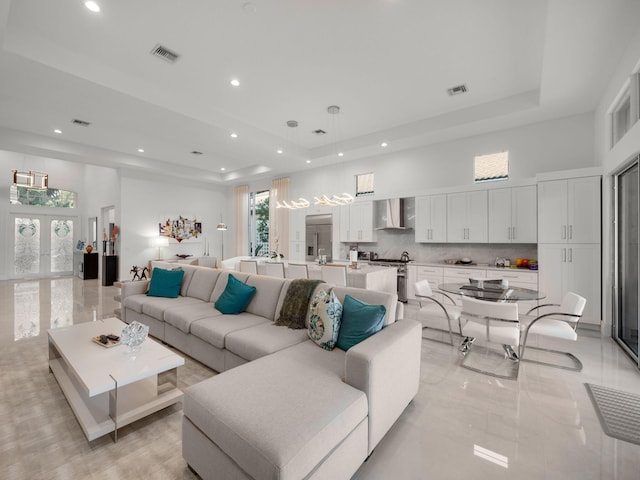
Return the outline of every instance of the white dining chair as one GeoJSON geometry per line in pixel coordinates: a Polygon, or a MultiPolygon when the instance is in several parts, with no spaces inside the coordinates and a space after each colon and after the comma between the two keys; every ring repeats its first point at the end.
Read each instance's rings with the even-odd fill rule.
{"type": "Polygon", "coordinates": [[[242,272],[253,274],[257,274],[257,261],[251,260],[240,260],[239,265],[239,271],[242,272]]]}
{"type": "Polygon", "coordinates": [[[263,264],[264,271],[264,275],[269,276],[280,278],[284,278],[285,274],[284,273],[284,264],[281,262],[267,262],[263,264]]]}
{"type": "Polygon", "coordinates": [[[462,297],[462,305],[461,320],[463,340],[463,360],[461,364],[465,368],[497,377],[509,379],[517,379],[519,364],[518,357],[514,350],[520,343],[520,334],[518,310],[518,304],[514,303],[479,300],[467,297],[462,297]],[[477,367],[468,361],[472,350],[478,350],[477,360],[482,360],[477,367]],[[505,354],[498,353],[500,358],[496,358],[496,351],[490,348],[490,344],[501,344],[505,354]],[[476,340],[485,341],[485,347],[479,347],[478,345],[470,346],[476,340]],[[506,364],[502,361],[506,355],[507,360],[506,364]]]}
{"type": "Polygon", "coordinates": [[[347,280],[347,273],[346,266],[340,265],[321,265],[321,279],[328,283],[332,285],[339,286],[346,286],[347,280]]]}
{"type": "Polygon", "coordinates": [[[569,352],[560,351],[536,346],[527,345],[530,335],[535,335],[539,337],[553,338],[576,342],[578,337],[577,330],[578,323],[582,316],[586,305],[586,298],[569,291],[563,298],[561,304],[546,304],[537,306],[528,311],[526,315],[520,315],[520,325],[522,333],[522,339],[519,350],[520,358],[523,359],[526,348],[559,354],[568,357],[572,364],[568,366],[526,358],[528,362],[575,371],[581,371],[583,366],[580,360],[569,352]]]}
{"type": "Polygon", "coordinates": [[[308,279],[309,277],[307,264],[299,264],[289,263],[286,270],[285,269],[286,278],[293,279],[308,279]]]}
{"type": "MultiPolygon", "coordinates": [[[[418,320],[422,323],[423,329],[434,329],[449,332],[450,344],[454,345],[453,334],[461,335],[460,316],[462,309],[458,306],[453,298],[444,292],[440,291],[433,291],[429,282],[426,278],[415,283],[414,287],[415,291],[415,295],[419,303],[420,308],[418,314],[418,320]]],[[[431,340],[438,340],[431,338],[427,338],[431,340]]]]}

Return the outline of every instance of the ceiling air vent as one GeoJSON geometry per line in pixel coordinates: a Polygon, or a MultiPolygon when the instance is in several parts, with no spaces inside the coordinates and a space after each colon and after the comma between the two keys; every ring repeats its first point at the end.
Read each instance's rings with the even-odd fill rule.
{"type": "Polygon", "coordinates": [[[327,132],[321,129],[317,129],[317,130],[312,131],[312,133],[318,136],[321,136],[326,134],[327,132]]]}
{"type": "Polygon", "coordinates": [[[86,127],[90,126],[91,123],[83,120],[77,119],[72,119],[72,124],[80,126],[86,127]]]}
{"type": "Polygon", "coordinates": [[[458,95],[467,92],[467,88],[466,85],[462,84],[448,89],[448,94],[451,96],[458,95]]]}
{"type": "Polygon", "coordinates": [[[157,44],[150,53],[155,56],[164,60],[172,64],[176,62],[180,56],[179,54],[159,44],[157,44]]]}

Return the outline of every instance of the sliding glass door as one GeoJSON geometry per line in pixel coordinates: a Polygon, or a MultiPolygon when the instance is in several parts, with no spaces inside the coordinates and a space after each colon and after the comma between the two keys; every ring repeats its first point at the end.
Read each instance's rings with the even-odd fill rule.
{"type": "Polygon", "coordinates": [[[614,337],[628,353],[638,361],[639,355],[639,340],[638,336],[639,326],[639,261],[640,248],[639,241],[640,209],[640,184],[638,158],[634,163],[616,176],[616,278],[617,292],[614,331],[614,337]]]}

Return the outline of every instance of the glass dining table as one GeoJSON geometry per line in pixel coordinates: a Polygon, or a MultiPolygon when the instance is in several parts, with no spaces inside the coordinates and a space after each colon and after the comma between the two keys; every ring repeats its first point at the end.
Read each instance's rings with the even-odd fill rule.
{"type": "MultiPolygon", "coordinates": [[[[476,281],[467,283],[447,283],[439,284],[438,288],[444,292],[492,302],[506,302],[533,301],[543,299],[546,295],[539,291],[522,287],[510,286],[504,282],[488,282],[476,281]]],[[[507,357],[513,364],[507,367],[506,374],[501,375],[483,368],[465,367],[479,372],[503,378],[513,379],[517,379],[518,374],[519,358],[513,346],[504,344],[502,345],[507,357]]],[[[468,337],[464,337],[460,349],[464,355],[468,352],[471,345],[475,339],[468,337]]],[[[468,359],[465,357],[462,364],[468,359]]],[[[483,350],[488,351],[484,347],[483,350]]]]}
{"type": "Polygon", "coordinates": [[[543,299],[546,295],[539,291],[522,287],[510,286],[499,284],[486,284],[482,285],[467,283],[445,283],[437,285],[439,289],[447,293],[466,296],[488,301],[504,301],[508,302],[531,301],[543,299]]]}

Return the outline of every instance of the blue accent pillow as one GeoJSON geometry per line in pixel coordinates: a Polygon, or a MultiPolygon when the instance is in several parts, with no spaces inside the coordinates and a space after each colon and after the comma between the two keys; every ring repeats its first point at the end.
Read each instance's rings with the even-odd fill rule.
{"type": "Polygon", "coordinates": [[[381,305],[370,305],[354,298],[346,294],[343,303],[343,309],[341,323],[337,343],[337,347],[345,351],[369,337],[382,329],[386,310],[385,306],[381,305]]]}
{"type": "Polygon", "coordinates": [[[244,311],[256,292],[256,287],[247,285],[235,277],[231,274],[229,274],[227,285],[225,289],[215,303],[215,308],[224,314],[238,314],[244,311]]]}
{"type": "Polygon", "coordinates": [[[184,275],[184,271],[180,269],[173,270],[169,270],[158,268],[154,268],[152,274],[147,295],[155,297],[177,298],[179,295],[184,275]]]}

